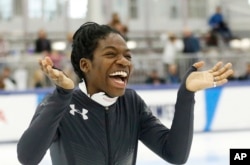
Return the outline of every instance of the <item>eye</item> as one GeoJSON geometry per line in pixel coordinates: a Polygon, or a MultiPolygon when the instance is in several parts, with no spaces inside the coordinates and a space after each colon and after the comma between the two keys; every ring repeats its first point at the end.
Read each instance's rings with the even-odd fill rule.
{"type": "Polygon", "coordinates": [[[132,57],[130,54],[127,54],[123,56],[128,60],[131,61],[132,57]]]}
{"type": "Polygon", "coordinates": [[[110,58],[117,56],[116,55],[116,53],[114,52],[107,52],[106,54],[105,52],[105,56],[109,57],[110,58]]]}

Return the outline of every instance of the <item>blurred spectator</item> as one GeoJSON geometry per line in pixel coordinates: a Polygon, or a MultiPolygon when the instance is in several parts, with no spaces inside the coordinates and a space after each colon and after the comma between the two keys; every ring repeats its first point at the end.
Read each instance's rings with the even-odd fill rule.
{"type": "Polygon", "coordinates": [[[237,81],[238,79],[237,75],[236,77],[234,73],[232,74],[227,78],[229,82],[230,81],[237,81]]]}
{"type": "Polygon", "coordinates": [[[210,30],[204,37],[206,46],[209,47],[218,47],[219,46],[218,42],[219,44],[218,39],[218,37],[214,31],[210,30]]]}
{"type": "Polygon", "coordinates": [[[168,71],[166,83],[169,84],[177,84],[181,82],[180,76],[178,70],[178,68],[176,64],[172,64],[168,66],[168,71]]]}
{"type": "Polygon", "coordinates": [[[158,71],[155,69],[153,69],[146,79],[145,82],[147,84],[159,85],[160,84],[165,84],[165,79],[159,76],[158,71]]]}
{"type": "Polygon", "coordinates": [[[4,57],[5,56],[9,53],[10,53],[10,49],[9,42],[8,41],[4,39],[4,38],[0,33],[0,57],[4,57]]]}
{"type": "Polygon", "coordinates": [[[163,60],[165,72],[167,75],[168,70],[168,66],[172,64],[176,64],[176,57],[179,55],[177,54],[183,50],[183,42],[177,38],[175,34],[169,33],[167,36],[165,42],[164,40],[163,56],[163,60]]]}
{"type": "Polygon", "coordinates": [[[242,80],[250,80],[250,62],[246,64],[246,70],[244,74],[238,77],[240,78],[237,79],[242,80]]]}
{"type": "Polygon", "coordinates": [[[111,20],[108,24],[109,26],[115,29],[121,33],[126,39],[127,40],[128,40],[127,35],[128,31],[128,27],[124,24],[122,22],[120,18],[118,13],[117,12],[113,12],[115,13],[112,13],[111,18],[111,20]]]}
{"type": "Polygon", "coordinates": [[[57,51],[53,50],[50,54],[47,55],[50,56],[50,57],[54,64],[54,67],[59,68],[63,68],[63,65],[62,67],[61,63],[64,57],[64,54],[61,53],[57,51]]]}
{"type": "Polygon", "coordinates": [[[50,52],[51,52],[51,42],[47,37],[47,35],[44,29],[40,29],[42,30],[39,30],[38,34],[38,38],[35,41],[35,53],[41,53],[45,51],[50,52]]]}
{"type": "Polygon", "coordinates": [[[187,55],[186,66],[190,66],[195,62],[197,62],[197,54],[200,50],[201,48],[199,38],[197,38],[197,37],[193,35],[193,33],[190,29],[186,28],[185,28],[183,32],[183,42],[184,46],[183,51],[184,55],[187,55]]]}
{"type": "Polygon", "coordinates": [[[63,72],[69,77],[70,77],[77,85],[79,81],[78,78],[75,73],[71,63],[70,61],[71,55],[72,46],[73,42],[73,37],[74,33],[70,32],[68,33],[67,34],[66,40],[67,38],[66,44],[65,55],[64,53],[62,60],[61,58],[60,64],[62,67],[63,72]]]}
{"type": "Polygon", "coordinates": [[[16,83],[16,89],[19,90],[26,90],[28,87],[28,72],[26,68],[24,66],[20,65],[19,66],[16,70],[15,68],[15,71],[13,73],[13,78],[16,83]]]}
{"type": "Polygon", "coordinates": [[[183,45],[184,43],[183,53],[189,53],[194,54],[200,51],[200,42],[198,38],[194,36],[192,31],[190,29],[186,28],[185,30],[184,28],[183,35],[183,45]]]}
{"type": "Polygon", "coordinates": [[[67,55],[71,52],[72,48],[73,40],[73,33],[69,32],[68,34],[67,32],[66,41],[66,47],[65,52],[67,55]]]}
{"type": "Polygon", "coordinates": [[[2,76],[2,80],[4,84],[4,90],[16,90],[16,82],[12,77],[12,71],[9,67],[5,66],[2,71],[1,78],[2,76]]]}
{"type": "Polygon", "coordinates": [[[0,74],[0,90],[4,90],[5,86],[4,83],[3,78],[0,74]]]}
{"type": "Polygon", "coordinates": [[[230,29],[224,19],[223,15],[221,11],[221,7],[217,6],[219,7],[216,7],[216,10],[214,14],[212,14],[208,21],[210,27],[212,32],[215,32],[219,34],[227,44],[228,42],[228,41],[232,39],[232,34],[230,29]]]}
{"type": "Polygon", "coordinates": [[[41,88],[45,87],[44,83],[45,81],[45,77],[43,73],[40,69],[39,69],[35,71],[33,76],[34,88],[41,88]]]}

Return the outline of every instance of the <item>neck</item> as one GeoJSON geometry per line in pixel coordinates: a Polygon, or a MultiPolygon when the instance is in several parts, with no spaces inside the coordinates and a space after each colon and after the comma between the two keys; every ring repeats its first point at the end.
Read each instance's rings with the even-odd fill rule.
{"type": "Polygon", "coordinates": [[[79,89],[84,93],[90,98],[96,102],[104,106],[109,106],[113,104],[117,101],[118,97],[112,97],[114,98],[107,96],[104,92],[100,92],[96,93],[90,95],[87,90],[87,88],[84,80],[80,83],[79,84],[79,89]]]}

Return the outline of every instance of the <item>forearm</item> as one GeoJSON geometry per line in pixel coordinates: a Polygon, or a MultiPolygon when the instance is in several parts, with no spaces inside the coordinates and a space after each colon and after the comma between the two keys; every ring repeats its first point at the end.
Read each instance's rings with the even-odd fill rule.
{"type": "MultiPolygon", "coordinates": [[[[175,113],[171,128],[168,136],[166,151],[166,155],[171,155],[171,160],[169,159],[170,163],[172,160],[173,162],[177,160],[180,164],[184,163],[187,161],[191,147],[193,135],[193,131],[194,107],[194,96],[193,92],[188,91],[185,89],[180,89],[181,92],[178,95],[178,96],[175,108],[175,113]]],[[[183,88],[185,87],[180,87],[183,88]]]]}
{"type": "MultiPolygon", "coordinates": [[[[177,99],[175,107],[175,113],[171,128],[168,137],[166,151],[165,151],[167,155],[172,155],[170,159],[177,160],[180,164],[186,162],[188,158],[192,142],[193,134],[193,129],[194,109],[194,105],[195,101],[194,98],[194,92],[191,92],[186,89],[185,82],[186,81],[183,81],[178,92],[177,99]]],[[[192,68],[187,72],[185,79],[184,77],[184,80],[186,80],[186,78],[190,73],[196,69],[192,68]]]]}
{"type": "Polygon", "coordinates": [[[47,150],[51,144],[56,134],[58,126],[64,114],[66,106],[67,107],[71,99],[71,92],[69,89],[68,91],[57,88],[53,93],[53,94],[47,97],[39,105],[28,129],[24,133],[20,139],[17,146],[18,158],[21,163],[26,164],[38,164],[41,160],[45,154],[47,150]]]}

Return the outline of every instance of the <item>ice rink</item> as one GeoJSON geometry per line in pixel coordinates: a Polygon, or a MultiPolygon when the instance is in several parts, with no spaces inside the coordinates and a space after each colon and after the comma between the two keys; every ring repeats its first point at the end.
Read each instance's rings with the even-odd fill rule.
{"type": "MultiPolygon", "coordinates": [[[[229,165],[229,148],[250,148],[250,141],[249,143],[250,135],[250,130],[246,131],[222,132],[197,133],[194,133],[193,144],[191,150],[190,156],[186,165],[229,165]]],[[[2,143],[0,146],[0,165],[20,165],[17,159],[16,150],[16,143],[8,144],[2,143]]],[[[145,147],[144,145],[140,144],[138,154],[137,165],[169,165],[145,147]]],[[[51,165],[49,154],[47,154],[39,165],[51,165]]]]}

